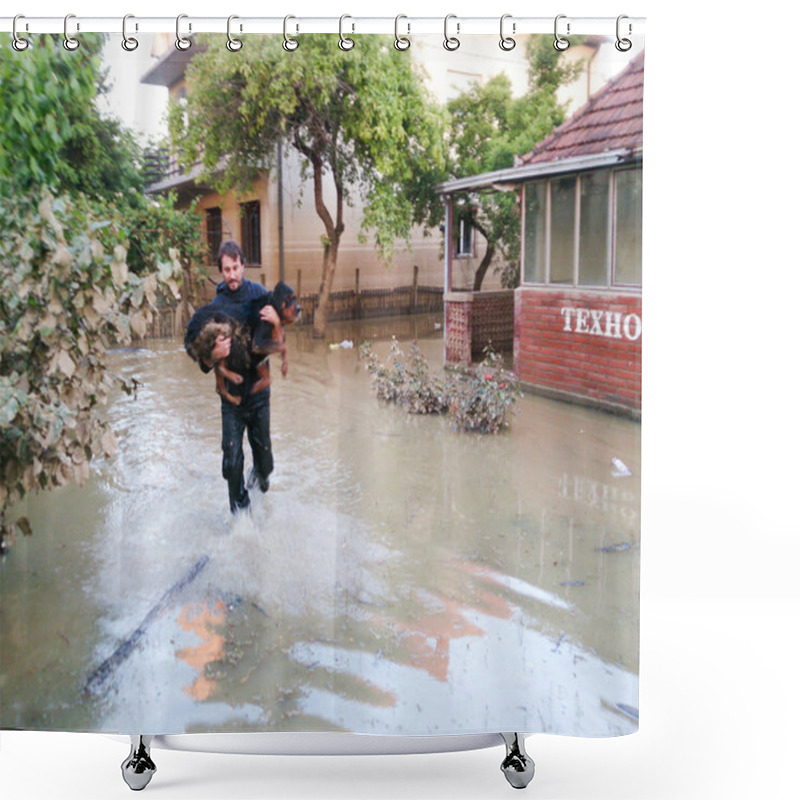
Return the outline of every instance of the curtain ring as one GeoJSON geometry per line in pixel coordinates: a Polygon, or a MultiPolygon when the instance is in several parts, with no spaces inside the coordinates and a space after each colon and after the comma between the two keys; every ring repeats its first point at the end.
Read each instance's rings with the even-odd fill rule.
{"type": "MultiPolygon", "coordinates": [[[[456,18],[456,14],[449,14],[445,17],[444,24],[444,40],[443,45],[445,49],[451,52],[457,50],[460,46],[460,40],[455,37],[450,37],[448,34],[448,24],[450,19],[456,18]]],[[[456,25],[456,33],[458,33],[460,28],[459,22],[456,25]]]]}
{"type": "Polygon", "coordinates": [[[345,14],[340,17],[339,24],[339,48],[344,51],[348,51],[354,48],[355,43],[353,39],[349,37],[345,37],[343,34],[343,23],[345,19],[353,19],[350,15],[345,14]]]}
{"type": "MultiPolygon", "coordinates": [[[[395,38],[394,47],[399,51],[405,51],[411,46],[411,42],[406,36],[400,36],[398,31],[400,19],[407,19],[407,15],[398,15],[395,19],[395,38]]],[[[408,25],[408,32],[410,32],[410,25],[408,25]]]]}
{"type": "MultiPolygon", "coordinates": [[[[504,23],[506,19],[512,18],[512,14],[504,14],[500,20],[500,38],[499,47],[503,50],[508,52],[514,49],[516,45],[515,40],[511,37],[506,37],[504,34],[504,23]]],[[[515,23],[512,23],[512,32],[515,32],[515,23]]]]}
{"type": "Polygon", "coordinates": [[[127,33],[127,24],[128,20],[134,18],[133,14],[128,14],[123,17],[122,28],[122,40],[121,45],[123,49],[129,52],[135,51],[138,47],[139,43],[137,39],[133,37],[129,37],[127,33]]]}
{"type": "Polygon", "coordinates": [[[242,40],[233,37],[231,33],[231,22],[235,19],[239,19],[239,17],[235,15],[228,16],[227,27],[227,39],[226,47],[231,52],[237,52],[242,49],[243,45],[242,40]]]}
{"type": "Polygon", "coordinates": [[[68,24],[70,19],[73,19],[77,16],[74,14],[66,14],[64,21],[64,35],[63,46],[67,51],[76,51],[80,45],[80,42],[76,38],[69,35],[68,30],[68,24]]]}
{"type": "Polygon", "coordinates": [[[289,36],[287,30],[288,21],[296,18],[290,14],[284,17],[283,30],[283,34],[284,40],[282,44],[283,48],[288,52],[294,52],[299,46],[299,41],[296,39],[289,36]]]}
{"type": "MultiPolygon", "coordinates": [[[[558,29],[559,20],[568,18],[564,14],[556,15],[554,26],[554,35],[555,37],[553,45],[557,51],[562,52],[566,50],[570,45],[568,40],[559,36],[558,29]]],[[[567,22],[567,35],[570,31],[570,24],[567,22]]]]}
{"type": "MultiPolygon", "coordinates": [[[[189,49],[192,44],[191,40],[182,36],[180,30],[180,24],[182,19],[188,18],[188,14],[179,14],[176,19],[176,38],[175,45],[178,50],[185,51],[189,49]]],[[[191,31],[191,24],[190,29],[191,31]]]]}
{"type": "Polygon", "coordinates": [[[25,19],[24,15],[19,14],[14,16],[12,26],[12,46],[16,51],[21,52],[27,49],[30,43],[28,40],[23,38],[18,35],[17,30],[18,20],[25,19]]]}
{"type": "MultiPolygon", "coordinates": [[[[621,15],[617,18],[616,27],[616,39],[615,46],[618,51],[622,52],[626,52],[630,50],[632,46],[631,40],[627,38],[621,38],[620,34],[621,22],[624,19],[628,19],[627,15],[621,15]]],[[[629,35],[631,31],[631,27],[629,22],[629,35]]]]}

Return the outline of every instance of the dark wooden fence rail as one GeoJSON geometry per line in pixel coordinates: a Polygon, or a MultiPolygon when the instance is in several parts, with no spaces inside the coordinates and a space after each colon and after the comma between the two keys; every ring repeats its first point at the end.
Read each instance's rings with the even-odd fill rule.
{"type": "MultiPolygon", "coordinates": [[[[381,289],[340,291],[331,294],[329,304],[328,321],[354,320],[388,316],[398,316],[406,314],[434,313],[443,311],[443,291],[440,287],[414,286],[381,289]]],[[[304,310],[299,324],[306,325],[313,324],[318,298],[318,294],[308,294],[300,296],[300,304],[304,310]]]]}

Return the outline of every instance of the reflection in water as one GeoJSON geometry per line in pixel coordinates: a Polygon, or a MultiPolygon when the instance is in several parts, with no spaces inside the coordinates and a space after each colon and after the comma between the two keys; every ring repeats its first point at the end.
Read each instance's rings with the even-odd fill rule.
{"type": "MultiPolygon", "coordinates": [[[[530,396],[522,400],[510,431],[491,437],[455,433],[444,418],[413,416],[375,400],[356,350],[332,349],[303,330],[290,331],[290,375],[273,384],[272,421],[276,468],[268,495],[255,497],[251,516],[230,517],[220,468],[220,420],[212,377],[201,375],[175,339],[112,355],[118,372],[143,381],[136,401],[121,395],[107,412],[121,444],[114,462],[95,464],[87,487],[68,487],[26,502],[36,535],[18,544],[2,565],[0,608],[2,627],[0,718],[7,727],[158,732],[300,730],[348,730],[392,734],[461,733],[507,730],[613,735],[636,730],[638,713],[639,425],[606,414],[530,396]],[[109,676],[90,693],[80,691],[104,663],[109,676]],[[204,568],[180,580],[198,562],[204,568]]],[[[442,341],[435,317],[406,318],[357,327],[331,326],[331,341],[377,339],[375,351],[385,358],[389,335],[418,336],[432,367],[441,366],[442,341]]]]}
{"type": "Polygon", "coordinates": [[[177,620],[179,626],[185,631],[191,632],[200,637],[201,642],[198,646],[182,648],[176,652],[176,656],[191,666],[197,673],[194,682],[184,691],[196,700],[203,701],[208,700],[216,690],[217,684],[206,669],[225,656],[225,641],[219,630],[225,621],[225,606],[218,599],[211,607],[207,604],[193,602],[184,606],[177,620]]]}

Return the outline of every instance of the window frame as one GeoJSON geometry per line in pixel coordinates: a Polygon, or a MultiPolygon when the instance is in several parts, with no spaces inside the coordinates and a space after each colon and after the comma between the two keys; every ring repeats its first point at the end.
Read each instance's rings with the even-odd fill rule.
{"type": "MultiPolygon", "coordinates": [[[[641,283],[615,283],[616,266],[617,206],[617,179],[619,174],[628,171],[642,170],[642,162],[604,168],[571,172],[534,179],[523,183],[523,189],[521,222],[522,238],[520,251],[521,257],[520,286],[543,286],[602,291],[606,290],[641,291],[641,283]],[[609,184],[607,201],[605,283],[580,284],[581,201],[583,176],[601,172],[609,172],[609,184]],[[552,182],[565,178],[575,178],[572,269],[572,282],[552,282],[552,255],[553,251],[552,234],[552,182]],[[526,243],[528,227],[527,211],[528,207],[527,194],[529,187],[544,184],[544,260],[544,281],[527,280],[526,243]]],[[[535,266],[529,271],[535,274],[535,266]]]]}
{"type": "Polygon", "coordinates": [[[455,258],[471,258],[475,256],[475,228],[471,223],[469,217],[461,217],[458,221],[458,235],[456,238],[456,246],[454,254],[455,258]],[[466,243],[466,249],[461,248],[466,243]]]}
{"type": "Polygon", "coordinates": [[[206,241],[210,266],[217,263],[219,251],[223,238],[223,229],[222,208],[219,206],[205,208],[206,222],[206,241]],[[218,224],[218,228],[214,229],[211,224],[212,218],[218,224]]]}
{"type": "Polygon", "coordinates": [[[240,242],[247,266],[261,266],[261,202],[256,199],[239,204],[240,218],[240,242]],[[256,225],[252,224],[252,210],[256,211],[256,225]]]}

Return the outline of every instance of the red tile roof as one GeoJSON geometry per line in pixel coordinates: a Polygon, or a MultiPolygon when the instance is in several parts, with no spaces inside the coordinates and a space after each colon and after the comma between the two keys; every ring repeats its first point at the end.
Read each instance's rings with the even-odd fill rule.
{"type": "Polygon", "coordinates": [[[561,160],[567,158],[596,154],[618,149],[641,150],[643,138],[643,106],[644,50],[630,62],[626,68],[590,98],[588,102],[567,121],[557,128],[530,153],[522,157],[519,163],[523,165],[561,160]]]}

